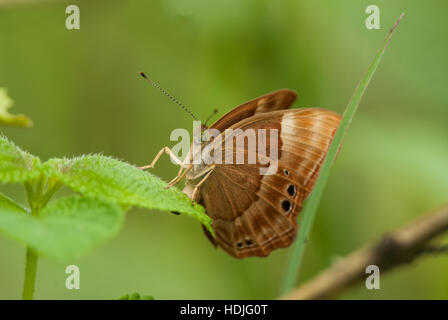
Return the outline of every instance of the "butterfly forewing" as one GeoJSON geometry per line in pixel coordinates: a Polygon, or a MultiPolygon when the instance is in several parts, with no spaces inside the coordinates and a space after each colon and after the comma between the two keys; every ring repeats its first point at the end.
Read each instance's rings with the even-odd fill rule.
{"type": "Polygon", "coordinates": [[[218,130],[223,131],[233,125],[244,119],[248,118],[258,113],[262,113],[285,109],[289,108],[296,99],[297,95],[294,91],[287,89],[281,89],[276,91],[251,100],[234,108],[214,123],[211,127],[218,130]]]}

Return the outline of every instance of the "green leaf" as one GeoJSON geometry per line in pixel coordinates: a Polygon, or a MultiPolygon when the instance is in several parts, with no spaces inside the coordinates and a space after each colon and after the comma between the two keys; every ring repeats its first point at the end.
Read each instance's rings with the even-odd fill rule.
{"type": "Polygon", "coordinates": [[[205,225],[209,231],[213,233],[211,226],[211,219],[206,215],[203,207],[197,204],[193,205],[187,196],[176,188],[165,189],[166,183],[157,177],[136,167],[121,161],[101,155],[87,155],[70,159],[50,159],[44,166],[44,172],[48,175],[56,175],[58,179],[75,191],[88,196],[115,201],[121,204],[146,208],[180,212],[195,218],[205,225]]]}
{"type": "Polygon", "coordinates": [[[32,216],[19,206],[14,206],[8,198],[3,195],[0,199],[0,231],[10,237],[29,247],[40,255],[57,262],[69,262],[84,255],[107,239],[117,234],[123,223],[124,213],[117,204],[96,199],[73,196],[59,199],[49,203],[46,207],[41,210],[38,216],[32,216]]]}
{"type": "Polygon", "coordinates": [[[118,300],[154,300],[154,297],[150,296],[142,296],[138,293],[133,293],[131,294],[127,294],[117,299],[118,300]]]}
{"type": "Polygon", "coordinates": [[[402,14],[386,37],[372,62],[360,81],[351,98],[344,112],[338,129],[322,166],[313,191],[309,198],[306,202],[302,213],[303,217],[302,224],[295,242],[291,248],[291,256],[288,265],[284,285],[282,292],[285,294],[294,287],[301,263],[307,239],[310,232],[319,203],[329,176],[331,168],[341,144],[344,136],[345,135],[368,85],[374,74],[395,31],[404,14],[402,14]]]}
{"type": "Polygon", "coordinates": [[[24,182],[36,178],[39,174],[40,159],[22,150],[4,136],[0,136],[0,182],[9,183],[24,182]]]}
{"type": "Polygon", "coordinates": [[[0,88],[0,124],[16,126],[25,127],[32,127],[32,122],[29,118],[22,114],[15,115],[8,113],[8,109],[12,107],[14,103],[11,98],[7,94],[7,88],[0,88]]]}

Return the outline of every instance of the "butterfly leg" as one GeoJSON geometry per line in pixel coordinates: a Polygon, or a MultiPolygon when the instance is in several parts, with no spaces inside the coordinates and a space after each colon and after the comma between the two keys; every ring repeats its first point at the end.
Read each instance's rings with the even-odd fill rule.
{"type": "Polygon", "coordinates": [[[170,186],[177,184],[177,181],[182,174],[183,170],[184,170],[183,166],[180,166],[179,170],[177,174],[168,184],[170,186]]]}
{"type": "Polygon", "coordinates": [[[185,167],[184,163],[172,153],[172,151],[167,147],[163,147],[158,153],[150,165],[143,166],[138,168],[144,170],[150,168],[154,168],[154,167],[156,163],[162,155],[164,153],[168,154],[174,162],[178,165],[182,167],[185,167]]]}
{"type": "Polygon", "coordinates": [[[191,196],[192,204],[196,203],[195,202],[195,196],[197,192],[198,192],[200,187],[208,178],[213,171],[214,167],[214,165],[204,177],[194,188],[191,196]]]}
{"type": "Polygon", "coordinates": [[[168,183],[167,189],[170,188],[180,182],[193,167],[193,164],[192,164],[185,168],[181,166],[179,171],[177,175],[168,183]]]}

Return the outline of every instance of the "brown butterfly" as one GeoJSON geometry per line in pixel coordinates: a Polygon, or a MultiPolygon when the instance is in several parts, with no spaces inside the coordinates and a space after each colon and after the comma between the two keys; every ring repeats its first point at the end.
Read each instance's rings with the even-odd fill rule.
{"type": "MultiPolygon", "coordinates": [[[[186,177],[186,184],[183,191],[194,201],[204,206],[213,223],[215,238],[204,228],[206,235],[215,246],[219,246],[236,258],[255,256],[265,257],[273,250],[289,246],[293,241],[297,232],[297,217],[302,208],[302,204],[312,190],[321,166],[340,122],[341,116],[329,110],[317,108],[288,109],[296,99],[296,92],[286,89],[282,89],[247,102],[231,110],[207,129],[218,129],[221,133],[228,129],[243,129],[230,136],[222,139],[226,142],[216,145],[223,150],[228,147],[227,141],[236,137],[247,129],[274,129],[278,131],[278,165],[275,174],[260,175],[260,168],[267,165],[259,162],[249,165],[246,161],[242,164],[215,163],[208,165],[204,163],[185,165],[185,162],[178,162],[181,166],[179,173],[168,185],[173,186],[186,177]]],[[[172,155],[170,149],[166,147],[159,152],[151,165],[142,168],[152,167],[164,152],[172,155]]],[[[245,161],[253,150],[244,149],[245,161]]],[[[205,140],[204,146],[214,142],[205,140]]],[[[192,152],[186,157],[191,159],[192,152]]]]}

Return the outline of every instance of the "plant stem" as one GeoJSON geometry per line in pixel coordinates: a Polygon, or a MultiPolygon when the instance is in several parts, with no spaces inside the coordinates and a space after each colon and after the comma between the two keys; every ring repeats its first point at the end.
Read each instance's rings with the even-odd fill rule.
{"type": "Polygon", "coordinates": [[[45,207],[48,202],[53,195],[61,188],[62,184],[62,183],[58,181],[54,181],[56,182],[52,182],[48,187],[47,190],[43,196],[42,197],[40,206],[41,208],[45,207]]]}
{"type": "Polygon", "coordinates": [[[344,112],[338,129],[322,166],[314,188],[314,190],[304,206],[302,226],[299,232],[297,239],[291,248],[291,255],[288,264],[285,278],[282,290],[282,296],[294,288],[301,264],[305,248],[306,241],[311,230],[316,213],[326,182],[328,179],[332,163],[333,163],[345,135],[367,87],[375,72],[394,33],[404,14],[401,14],[379,49],[375,57],[356,88],[344,112]]]}
{"type": "MultiPolygon", "coordinates": [[[[35,282],[37,267],[38,256],[34,253],[30,247],[26,247],[26,257],[25,274],[24,285],[22,295],[22,300],[32,300],[34,292],[35,282]]],[[[27,183],[26,186],[32,216],[38,216],[38,208],[34,197],[31,198],[30,195],[34,193],[31,185],[27,183]]]]}
{"type": "Polygon", "coordinates": [[[35,283],[37,264],[38,258],[36,254],[28,247],[27,246],[26,253],[26,261],[25,274],[25,278],[22,297],[23,300],[32,300],[33,298],[35,283]]]}
{"type": "MultiPolygon", "coordinates": [[[[33,186],[29,182],[25,182],[25,186],[32,215],[37,217],[39,215],[39,211],[44,207],[52,196],[62,185],[58,182],[53,180],[45,193],[43,192],[46,181],[43,176],[39,176],[37,180],[35,190],[33,190],[33,186]]],[[[26,257],[25,276],[22,297],[23,300],[32,300],[34,292],[36,275],[38,258],[37,254],[28,246],[26,249],[26,257]]]]}
{"type": "Polygon", "coordinates": [[[24,183],[27,196],[29,206],[32,211],[33,209],[34,204],[33,206],[35,200],[34,191],[32,186],[30,182],[28,182],[28,181],[24,183]]]}

